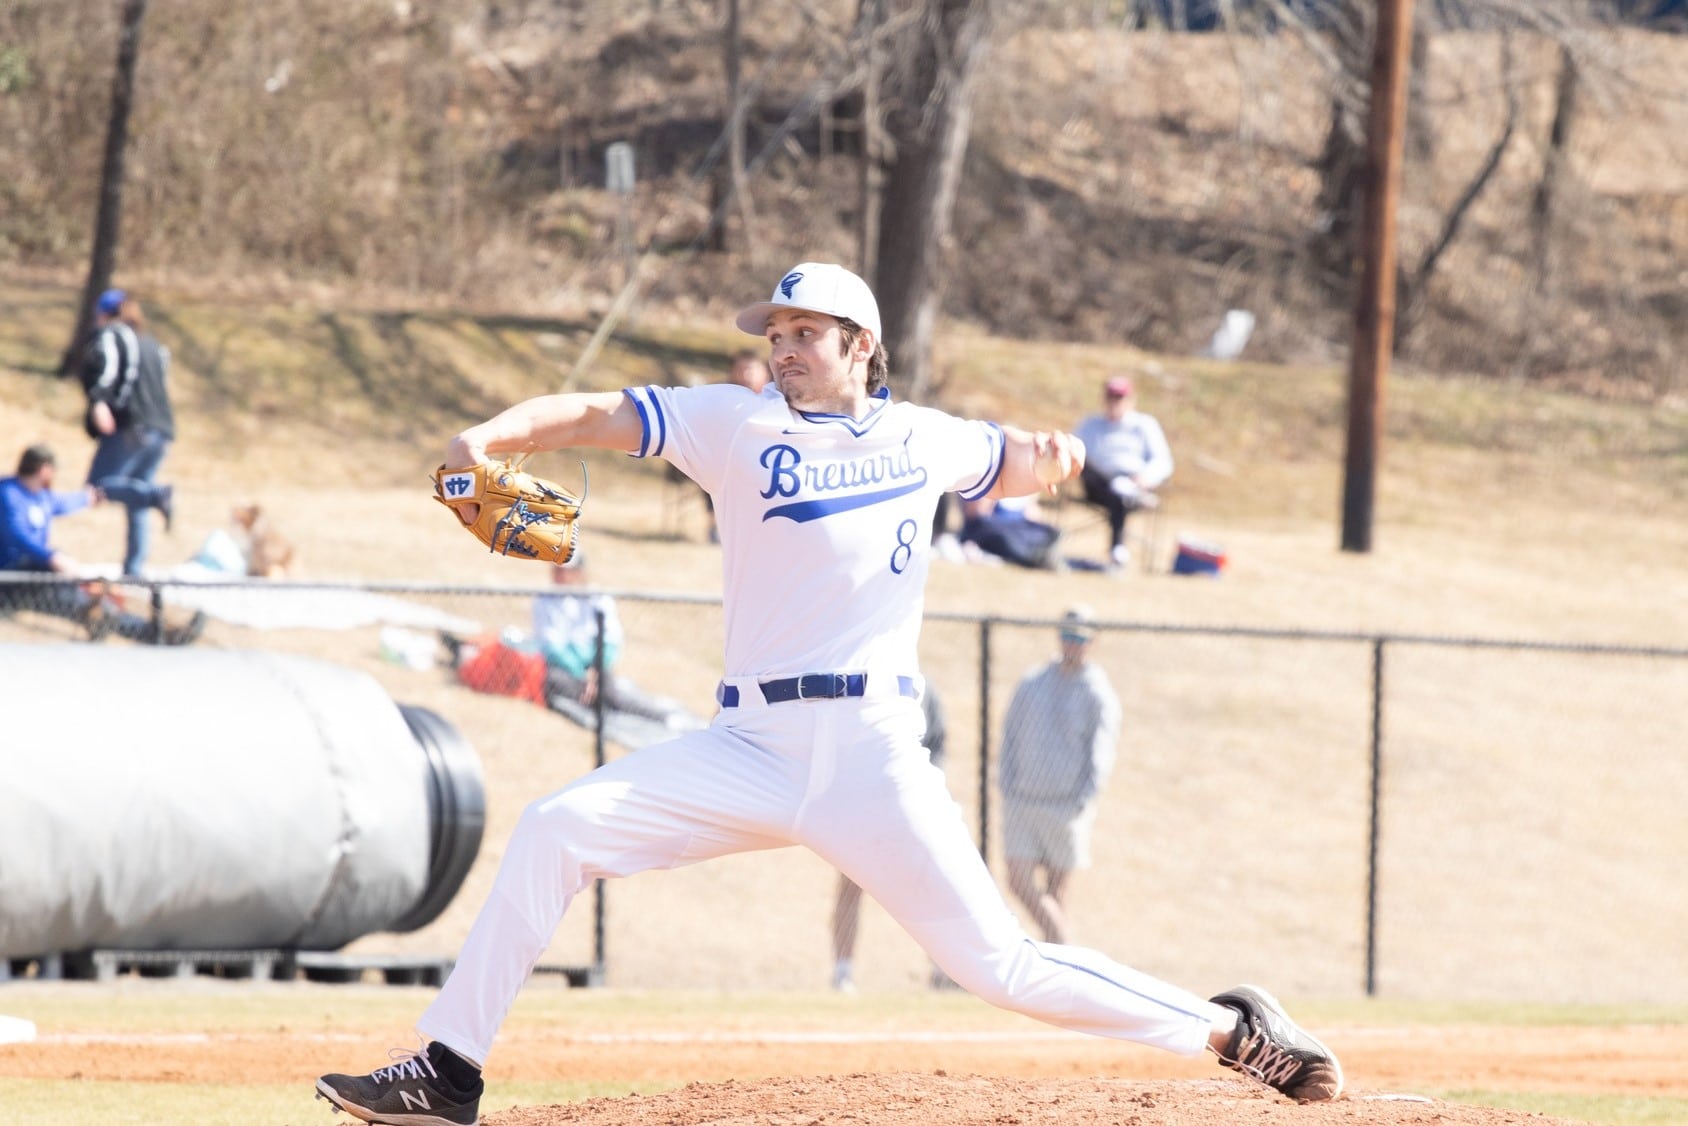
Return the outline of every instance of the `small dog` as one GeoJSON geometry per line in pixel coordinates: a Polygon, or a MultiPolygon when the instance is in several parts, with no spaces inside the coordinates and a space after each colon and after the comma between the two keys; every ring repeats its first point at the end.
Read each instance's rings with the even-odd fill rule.
{"type": "Polygon", "coordinates": [[[291,575],[296,564],[296,550],[293,544],[275,528],[259,504],[253,503],[234,506],[231,517],[247,561],[247,573],[251,576],[269,578],[282,578],[291,575]]]}

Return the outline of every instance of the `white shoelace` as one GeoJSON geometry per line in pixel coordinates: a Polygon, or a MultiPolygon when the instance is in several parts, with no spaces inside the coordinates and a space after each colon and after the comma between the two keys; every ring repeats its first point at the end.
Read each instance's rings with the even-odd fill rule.
{"type": "Polygon", "coordinates": [[[370,1080],[379,1083],[392,1082],[408,1078],[421,1079],[425,1074],[436,1079],[440,1077],[423,1049],[394,1048],[389,1051],[389,1058],[396,1062],[371,1072],[370,1080]]]}
{"type": "Polygon", "coordinates": [[[1235,1068],[1272,1087],[1281,1089],[1281,1085],[1291,1079],[1302,1064],[1275,1044],[1263,1029],[1245,1039],[1238,1047],[1234,1060],[1229,1061],[1235,1068]]]}

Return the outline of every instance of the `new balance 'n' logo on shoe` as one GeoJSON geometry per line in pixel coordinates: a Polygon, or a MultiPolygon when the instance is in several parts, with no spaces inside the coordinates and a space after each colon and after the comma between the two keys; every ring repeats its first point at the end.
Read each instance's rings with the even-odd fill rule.
{"type": "Polygon", "coordinates": [[[390,1055],[394,1062],[365,1076],[325,1075],[317,1081],[317,1094],[341,1110],[367,1122],[400,1126],[477,1126],[479,1097],[483,1088],[478,1079],[473,1092],[455,1092],[436,1070],[427,1052],[395,1049],[390,1055]]]}
{"type": "Polygon", "coordinates": [[[1279,1002],[1262,988],[1243,985],[1215,996],[1211,1001],[1238,1011],[1238,1026],[1226,1050],[1218,1055],[1221,1064],[1245,1074],[1300,1102],[1336,1099],[1343,1089],[1344,1076],[1336,1056],[1321,1042],[1296,1024],[1286,1013],[1279,1002]]]}

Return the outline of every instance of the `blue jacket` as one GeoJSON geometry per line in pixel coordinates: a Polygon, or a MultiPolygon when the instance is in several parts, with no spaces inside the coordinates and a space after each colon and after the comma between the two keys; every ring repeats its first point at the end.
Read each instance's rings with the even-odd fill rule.
{"type": "Polygon", "coordinates": [[[51,522],[53,518],[80,510],[89,504],[86,490],[60,493],[45,489],[31,490],[16,476],[0,480],[0,570],[24,571],[49,570],[53,552],[49,544],[51,522]]]}

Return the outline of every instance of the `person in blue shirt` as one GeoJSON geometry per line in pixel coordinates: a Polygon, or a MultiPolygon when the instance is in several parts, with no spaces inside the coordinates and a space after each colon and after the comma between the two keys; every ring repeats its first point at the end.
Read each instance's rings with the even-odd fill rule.
{"type": "MultiPolygon", "coordinates": [[[[91,485],[75,491],[54,491],[57,469],[55,453],[47,446],[36,444],[22,451],[15,476],[0,479],[0,572],[35,572],[77,576],[84,568],[70,555],[51,546],[51,528],[54,518],[78,512],[105,499],[101,489],[91,485]]],[[[95,641],[111,633],[137,640],[153,640],[154,629],[151,620],[127,612],[110,599],[92,594],[79,583],[0,583],[0,612],[29,609],[82,623],[95,641]]],[[[204,614],[197,614],[185,625],[165,628],[159,640],[166,644],[183,644],[195,639],[203,629],[204,614]]]]}
{"type": "Polygon", "coordinates": [[[96,487],[88,486],[78,490],[59,492],[52,489],[56,476],[56,457],[46,445],[32,445],[21,454],[15,476],[0,480],[0,570],[50,572],[74,575],[80,567],[75,560],[50,545],[50,530],[53,519],[79,511],[101,501],[104,497],[96,487]]]}

